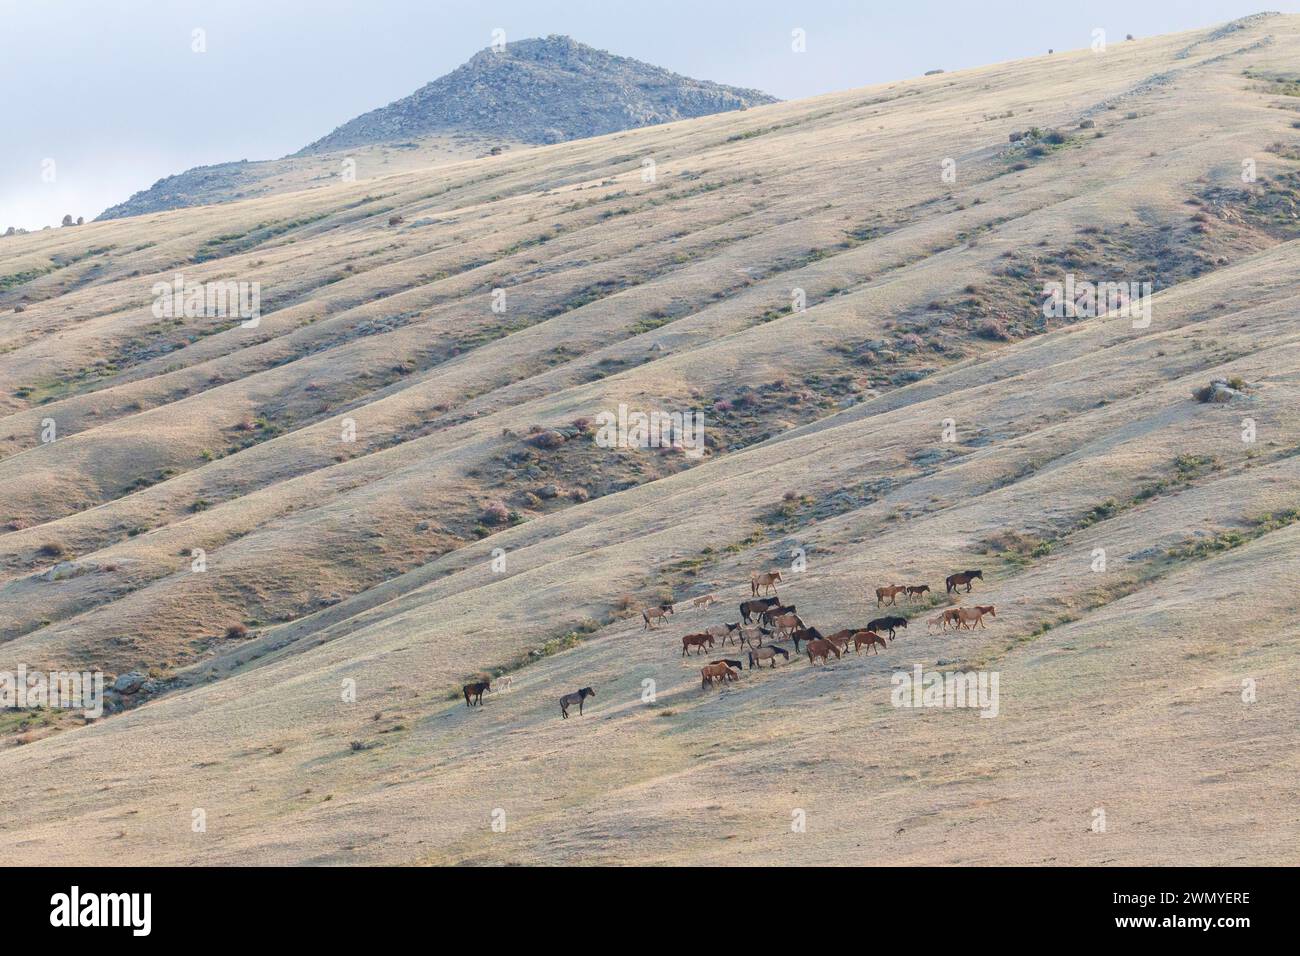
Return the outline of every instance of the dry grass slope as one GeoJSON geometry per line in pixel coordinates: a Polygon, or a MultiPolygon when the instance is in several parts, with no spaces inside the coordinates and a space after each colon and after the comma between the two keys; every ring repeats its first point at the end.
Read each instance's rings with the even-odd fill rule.
{"type": "Polygon", "coordinates": [[[1286,79],[1300,52],[1300,17],[1273,16],[1217,30],[1112,45],[1105,54],[1063,53],[321,188],[0,240],[0,670],[72,666],[150,673],[149,690],[101,721],[6,717],[0,846],[40,862],[291,863],[1296,863],[1296,594],[1300,587],[1300,328],[1292,303],[1300,259],[1300,104],[1286,79]],[[780,592],[825,631],[876,617],[874,586],[983,567],[977,598],[999,608],[987,630],[928,634],[919,620],[880,655],[752,673],[718,692],[700,693],[698,663],[678,658],[681,634],[732,617],[754,567],[789,564],[794,547],[808,560],[780,592]],[[585,421],[618,406],[705,410],[706,456],[597,448],[585,421]],[[891,674],[914,666],[998,670],[1001,716],[891,707],[891,674]],[[1153,322],[1138,330],[1128,318],[1043,321],[1041,285],[1069,272],[1086,279],[1154,282],[1153,322]],[[151,288],[175,277],[261,282],[262,321],[155,318],[151,288]],[[632,608],[717,592],[714,611],[684,611],[647,636],[632,608]],[[515,686],[470,711],[454,695],[465,678],[511,669],[515,686]],[[588,684],[599,694],[582,719],[559,721],[557,697],[588,684]],[[1241,379],[1244,395],[1223,405],[1190,397],[1213,378],[1241,379]],[[206,809],[207,832],[191,832],[192,809],[206,809]]]}

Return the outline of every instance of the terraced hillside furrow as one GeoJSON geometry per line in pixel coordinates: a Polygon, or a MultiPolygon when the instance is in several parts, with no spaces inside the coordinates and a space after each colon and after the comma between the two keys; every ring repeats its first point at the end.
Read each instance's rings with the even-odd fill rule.
{"type": "Polygon", "coordinates": [[[1296,637],[1291,600],[1300,582],[1300,330],[1292,301],[1300,264],[1300,142],[1294,98],[1270,80],[1300,54],[1300,17],[1271,16],[1223,29],[1112,45],[506,153],[344,184],[3,239],[0,256],[0,670],[77,667],[142,678],[97,721],[39,712],[5,714],[0,759],[21,788],[0,790],[0,845],[52,862],[289,863],[628,862],[1224,863],[1294,860],[1294,756],[1296,637]],[[877,618],[876,586],[925,581],[932,594],[896,610],[912,620],[883,651],[812,665],[806,657],[702,690],[699,664],[740,650],[683,659],[681,636],[734,618],[755,568],[781,568],[780,594],[825,634],[877,618]],[[914,667],[1000,674],[999,716],[892,704],[894,677],[914,667]],[[262,314],[253,328],[234,315],[155,316],[154,285],[185,280],[260,283],[262,314]],[[604,447],[598,419],[619,409],[703,414],[703,447],[604,447]],[[1150,283],[1146,314],[1050,314],[1049,287],[1066,282],[1150,283]],[[926,628],[944,609],[980,603],[998,610],[973,631],[926,628]],[[479,673],[512,678],[470,710],[457,689],[479,673]],[[585,685],[598,691],[579,720],[559,720],[557,697],[585,685]],[[979,567],[972,593],[943,594],[945,575],[979,567]],[[646,631],[639,610],[671,600],[677,613],[646,631]],[[208,809],[208,833],[190,832],[191,808],[208,809]],[[1098,806],[1112,823],[1104,836],[1088,828],[1098,806]]]}

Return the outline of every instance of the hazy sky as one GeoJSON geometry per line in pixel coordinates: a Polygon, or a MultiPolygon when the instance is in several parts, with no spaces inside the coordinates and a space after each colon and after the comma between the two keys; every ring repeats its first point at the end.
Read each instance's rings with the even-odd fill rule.
{"type": "Polygon", "coordinates": [[[0,0],[0,88],[3,92],[3,134],[0,138],[0,227],[56,225],[65,213],[89,218],[164,176],[192,166],[230,160],[273,158],[292,152],[361,112],[387,104],[450,70],[490,43],[493,28],[503,28],[509,41],[553,32],[702,79],[758,88],[788,99],[913,76],[934,68],[954,69],[1089,45],[1094,27],[1103,27],[1111,41],[1207,26],[1266,8],[1300,13],[1300,0],[901,0],[639,0],[507,0],[52,0],[0,0]],[[791,30],[806,30],[807,53],[791,53],[791,30]],[[206,53],[192,51],[194,29],[206,31],[206,53]]]}

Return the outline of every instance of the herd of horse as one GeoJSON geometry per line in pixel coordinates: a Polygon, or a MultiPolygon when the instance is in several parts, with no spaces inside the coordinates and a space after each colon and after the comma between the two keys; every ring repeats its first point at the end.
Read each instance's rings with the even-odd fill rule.
{"type": "MultiPolygon", "coordinates": [[[[782,605],[775,585],[783,583],[779,570],[751,573],[751,597],[739,604],[739,620],[715,625],[681,637],[681,655],[684,659],[693,648],[698,658],[707,649],[733,644],[739,650],[745,647],[750,671],[766,664],[775,670],[778,658],[789,664],[792,654],[778,642],[792,640],[795,654],[807,654],[811,665],[828,664],[832,655],[838,660],[852,647],[854,652],[881,653],[895,638],[897,629],[908,629],[908,618],[891,614],[870,620],[863,626],[843,627],[828,635],[805,623],[794,604],[782,605]]],[[[984,627],[984,616],[997,617],[993,604],[970,607],[952,607],[927,620],[927,630],[937,626],[942,630],[984,627]]],[[[738,680],[746,660],[722,658],[701,666],[701,685],[704,689],[738,680]]],[[[931,591],[928,584],[882,586],[875,589],[877,607],[896,606],[900,594],[908,601],[923,600],[931,591]]],[[[984,580],[981,569],[957,572],[945,578],[946,594],[970,593],[974,580],[984,580]]],[[[664,603],[642,610],[643,630],[650,630],[675,612],[673,603],[664,603]]],[[[568,719],[570,706],[577,705],[581,716],[586,698],[596,696],[591,686],[560,697],[561,718],[568,719]]],[[[481,706],[483,693],[492,690],[491,679],[465,684],[462,689],[467,707],[481,706]]],[[[718,601],[710,594],[691,599],[691,608],[706,610],[718,601]]],[[[512,679],[507,675],[498,680],[498,689],[509,689],[512,679]]]]}
{"type": "MultiPolygon", "coordinates": [[[[897,630],[908,628],[908,618],[894,614],[872,619],[863,626],[844,627],[827,634],[805,623],[795,604],[783,605],[775,588],[782,581],[779,570],[751,574],[751,597],[739,604],[739,620],[718,624],[681,636],[681,657],[704,655],[705,649],[724,648],[729,642],[740,649],[745,647],[750,671],[767,663],[770,670],[776,668],[778,658],[789,664],[791,653],[778,642],[792,640],[795,654],[806,654],[811,665],[829,663],[832,654],[837,661],[852,646],[855,655],[865,647],[868,653],[878,654],[895,639],[897,630]],[[770,596],[759,596],[770,590],[770,596]]],[[[949,608],[927,621],[927,629],[937,626],[942,630],[984,627],[984,616],[997,617],[994,605],[949,608]]],[[[701,666],[701,689],[739,680],[739,672],[745,669],[744,661],[722,658],[701,666]]],[[[931,591],[928,584],[888,585],[876,589],[877,607],[894,606],[900,594],[907,600],[923,599],[931,591]]],[[[974,580],[984,580],[981,569],[957,572],[945,578],[946,594],[971,591],[974,580]]],[[[660,604],[642,611],[643,629],[650,630],[675,610],[673,604],[660,604]]],[[[717,602],[711,594],[692,599],[691,608],[707,609],[717,602]]]]}

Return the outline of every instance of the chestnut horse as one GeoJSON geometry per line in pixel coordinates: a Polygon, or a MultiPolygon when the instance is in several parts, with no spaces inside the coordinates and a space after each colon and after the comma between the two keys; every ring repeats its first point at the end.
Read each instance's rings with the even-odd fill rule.
{"type": "Polygon", "coordinates": [[[916,586],[906,586],[906,597],[910,600],[920,597],[930,591],[928,583],[916,586]]]}
{"type": "Polygon", "coordinates": [[[978,579],[983,580],[981,570],[969,570],[948,576],[945,581],[949,595],[964,584],[967,593],[971,592],[973,580],[978,579]]]}
{"type": "Polygon", "coordinates": [[[762,589],[766,588],[774,594],[777,593],[775,585],[782,580],[780,571],[771,571],[769,572],[753,572],[751,575],[751,592],[752,596],[757,597],[762,589]]]}
{"type": "Polygon", "coordinates": [[[667,615],[673,614],[673,604],[661,604],[659,606],[643,610],[643,630],[649,629],[653,626],[652,621],[656,622],[660,621],[667,615]]]}
{"type": "Polygon", "coordinates": [[[886,642],[884,638],[872,631],[869,630],[856,632],[852,637],[855,653],[858,653],[860,648],[863,644],[867,645],[870,651],[877,645],[881,648],[886,648],[886,642]]]}
{"type": "Polygon", "coordinates": [[[835,645],[842,653],[847,653],[847,648],[853,634],[853,630],[845,629],[827,636],[824,639],[835,645]]]}
{"type": "Polygon", "coordinates": [[[702,688],[708,688],[716,681],[735,681],[739,676],[725,663],[708,664],[701,668],[702,682],[702,688]]]}
{"type": "Polygon", "coordinates": [[[995,606],[977,606],[973,608],[955,608],[958,626],[973,629],[974,623],[984,628],[983,618],[985,614],[996,617],[995,606]]]}
{"type": "Polygon", "coordinates": [[[877,602],[879,607],[885,603],[887,597],[890,605],[896,604],[896,598],[898,594],[903,593],[907,590],[906,586],[900,585],[891,585],[884,587],[880,587],[876,589],[877,602]]]}
{"type": "Polygon", "coordinates": [[[697,648],[697,656],[701,655],[706,644],[710,649],[714,647],[714,637],[706,632],[705,632],[694,634],[686,635],[682,637],[682,656],[686,656],[689,648],[693,647],[697,648]]]}
{"type": "Polygon", "coordinates": [[[832,652],[838,660],[841,656],[840,651],[833,643],[825,639],[815,639],[807,642],[806,651],[811,664],[815,664],[818,657],[824,662],[828,664],[829,656],[832,652]]]}

